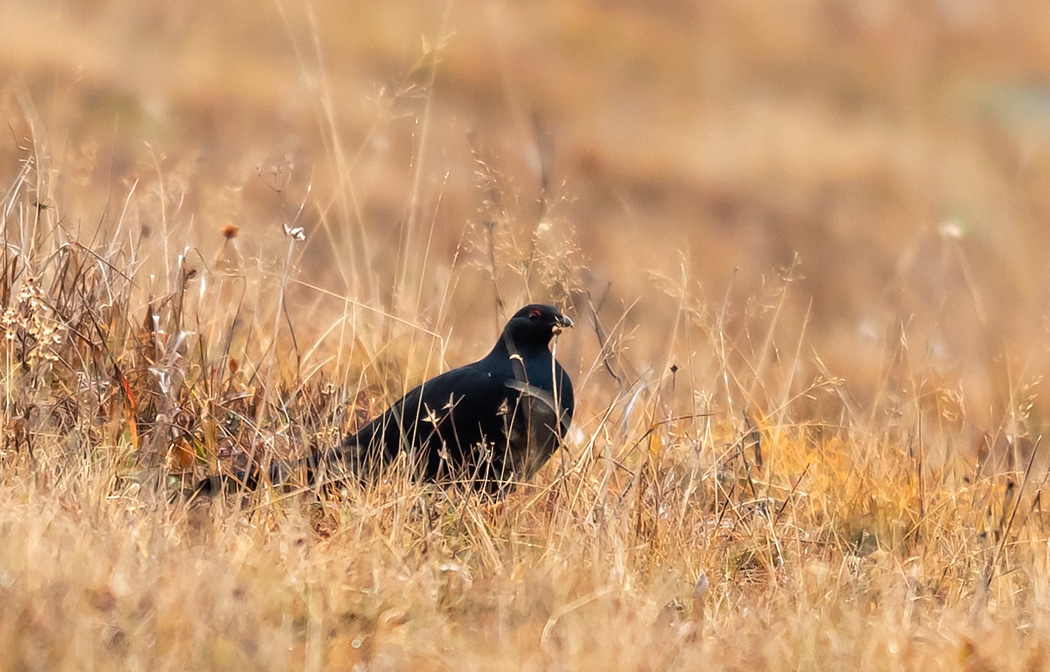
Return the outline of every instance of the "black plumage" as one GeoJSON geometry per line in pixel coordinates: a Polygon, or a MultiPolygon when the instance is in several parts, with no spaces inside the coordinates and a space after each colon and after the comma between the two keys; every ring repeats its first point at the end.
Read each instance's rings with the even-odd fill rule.
{"type": "MultiPolygon", "coordinates": [[[[551,305],[533,304],[520,309],[507,323],[495,345],[485,358],[436,376],[412,390],[336,448],[313,455],[305,461],[310,483],[355,476],[366,481],[403,454],[414,475],[429,481],[453,481],[469,483],[475,489],[496,493],[515,483],[527,481],[549,460],[564,438],[571,422],[575,402],[571,380],[548,348],[553,337],[573,322],[551,305]]],[[[240,475],[236,480],[251,488],[258,484],[258,473],[240,475]]],[[[283,481],[288,465],[279,465],[270,472],[271,482],[283,481]]],[[[201,492],[214,492],[217,484],[213,478],[197,489],[201,492]]]]}

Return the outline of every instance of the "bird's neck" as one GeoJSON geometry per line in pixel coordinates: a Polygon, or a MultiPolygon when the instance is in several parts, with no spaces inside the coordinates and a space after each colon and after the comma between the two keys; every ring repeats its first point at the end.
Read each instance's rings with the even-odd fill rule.
{"type": "Polygon", "coordinates": [[[515,342],[508,333],[504,332],[489,355],[491,357],[497,357],[501,359],[512,358],[515,354],[525,359],[529,359],[549,355],[550,351],[546,344],[539,344],[531,343],[522,345],[515,342]]]}

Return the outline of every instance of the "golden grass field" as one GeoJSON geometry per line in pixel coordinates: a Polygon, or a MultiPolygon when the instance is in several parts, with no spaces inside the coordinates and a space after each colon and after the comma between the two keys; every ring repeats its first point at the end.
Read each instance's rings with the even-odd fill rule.
{"type": "Polygon", "coordinates": [[[1040,0],[918,0],[458,2],[186,2],[9,0],[0,4],[0,264],[2,419],[0,478],[0,670],[495,670],[1042,670],[1050,666],[1050,514],[1041,499],[1050,471],[1041,440],[1050,412],[1050,262],[1050,5],[1040,0]],[[529,300],[559,304],[578,324],[555,343],[579,399],[569,443],[536,478],[497,502],[396,477],[335,492],[273,491],[188,502],[184,484],[249,459],[279,459],[334,442],[424,378],[487,353],[507,316],[529,300]]]}

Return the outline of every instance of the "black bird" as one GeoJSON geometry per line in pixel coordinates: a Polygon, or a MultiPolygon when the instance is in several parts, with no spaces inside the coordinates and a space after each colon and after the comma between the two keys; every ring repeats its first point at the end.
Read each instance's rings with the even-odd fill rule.
{"type": "MultiPolygon", "coordinates": [[[[551,305],[534,304],[523,307],[508,321],[499,340],[485,358],[434,377],[414,389],[334,449],[313,454],[303,462],[310,484],[351,476],[368,480],[403,453],[413,473],[424,480],[467,482],[472,488],[496,494],[519,482],[527,481],[547,462],[566,436],[575,406],[571,380],[549,350],[551,338],[573,323],[551,305]]],[[[252,489],[259,484],[259,472],[238,473],[233,481],[226,477],[207,479],[198,486],[197,493],[208,494],[239,482],[252,489]]],[[[289,465],[277,465],[270,470],[271,483],[283,483],[289,465]]]]}

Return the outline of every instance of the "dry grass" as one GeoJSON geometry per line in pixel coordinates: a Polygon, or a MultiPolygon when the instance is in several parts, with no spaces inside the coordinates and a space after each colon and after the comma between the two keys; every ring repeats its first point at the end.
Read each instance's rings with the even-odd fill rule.
{"type": "Polygon", "coordinates": [[[1041,670],[1047,666],[1050,614],[1045,428],[1048,170],[1045,96],[1047,9],[1033,0],[1010,16],[979,1],[877,7],[847,2],[740,2],[718,8],[669,1],[646,12],[616,3],[300,5],[218,1],[205,9],[118,0],[75,7],[14,1],[0,8],[0,107],[10,132],[0,145],[2,442],[0,472],[0,669],[680,669],[1041,670]],[[229,464],[284,458],[334,441],[425,377],[484,353],[508,313],[529,299],[562,304],[579,325],[556,343],[581,400],[568,447],[536,478],[499,503],[391,477],[369,488],[320,493],[268,491],[206,503],[178,496],[185,482],[229,464]]]}

